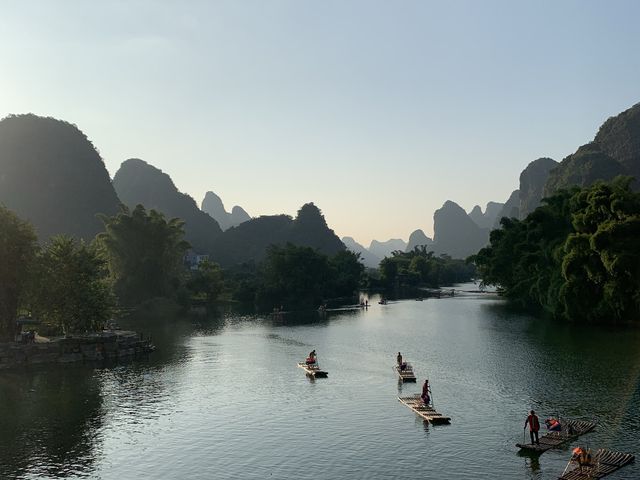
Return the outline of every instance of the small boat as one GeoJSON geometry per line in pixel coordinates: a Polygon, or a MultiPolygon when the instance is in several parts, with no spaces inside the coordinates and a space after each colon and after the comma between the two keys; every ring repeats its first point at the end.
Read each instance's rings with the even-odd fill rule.
{"type": "Polygon", "coordinates": [[[416,382],[416,378],[411,364],[404,362],[404,369],[401,368],[400,365],[395,364],[394,368],[400,379],[403,383],[408,382],[416,382]]]}
{"type": "Polygon", "coordinates": [[[412,410],[423,419],[433,424],[448,424],[451,422],[451,418],[443,415],[436,411],[433,405],[426,405],[419,394],[414,394],[416,395],[405,397],[398,397],[398,400],[403,404],[412,410]]]}
{"type": "Polygon", "coordinates": [[[516,446],[522,450],[538,453],[542,453],[550,449],[559,447],[567,443],[592,430],[596,427],[596,423],[588,421],[560,419],[562,427],[561,431],[547,433],[539,437],[539,444],[523,443],[517,443],[516,446]]]}
{"type": "Polygon", "coordinates": [[[563,473],[558,480],[589,480],[601,478],[612,473],[634,461],[634,456],[630,454],[602,449],[598,450],[589,461],[585,462],[580,457],[576,455],[575,450],[580,450],[582,449],[575,449],[574,453],[563,473]]]}
{"type": "Polygon", "coordinates": [[[318,365],[317,362],[313,364],[308,364],[305,362],[300,362],[296,365],[304,370],[308,376],[315,378],[328,378],[328,372],[321,370],[318,365]]]}
{"type": "Polygon", "coordinates": [[[387,300],[382,300],[378,301],[378,304],[383,305],[387,305],[387,300]]]}

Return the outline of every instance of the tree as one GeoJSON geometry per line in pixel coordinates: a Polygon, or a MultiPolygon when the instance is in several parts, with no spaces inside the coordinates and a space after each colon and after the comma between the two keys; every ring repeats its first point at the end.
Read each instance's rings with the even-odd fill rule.
{"type": "Polygon", "coordinates": [[[332,283],[333,295],[337,297],[352,295],[357,290],[361,283],[364,270],[364,266],[360,261],[360,254],[347,250],[339,252],[328,259],[330,267],[333,271],[332,278],[332,283]]]}
{"type": "Polygon", "coordinates": [[[61,329],[65,334],[101,330],[112,315],[115,302],[107,277],[106,262],[98,253],[94,247],[66,236],[54,236],[38,256],[28,304],[36,317],[61,329]]]}
{"type": "Polygon", "coordinates": [[[127,304],[136,304],[155,297],[170,297],[176,292],[181,281],[184,255],[190,246],[184,239],[184,222],[176,218],[166,221],[162,214],[154,210],[147,212],[141,204],[131,212],[124,206],[121,212],[113,217],[101,216],[107,230],[99,235],[97,239],[107,260],[111,279],[114,283],[116,293],[121,301],[127,304]]]}
{"type": "Polygon", "coordinates": [[[34,260],[37,247],[37,238],[31,225],[17,217],[13,212],[0,205],[0,338],[7,340],[12,340],[17,332],[16,321],[18,307],[23,298],[25,287],[28,281],[30,268],[34,260]]]}
{"type": "Polygon", "coordinates": [[[421,245],[408,252],[394,251],[391,257],[387,257],[381,261],[380,266],[381,279],[388,288],[394,287],[397,281],[398,286],[418,286],[423,285],[434,287],[472,280],[476,268],[463,260],[453,259],[447,255],[435,257],[433,251],[428,251],[426,246],[421,245]]]}
{"type": "Polygon", "coordinates": [[[543,204],[521,221],[503,219],[503,229],[491,232],[489,245],[473,257],[484,283],[498,285],[509,300],[523,307],[542,309],[555,316],[575,321],[637,321],[640,317],[640,211],[640,194],[631,191],[631,177],[618,177],[609,183],[599,182],[587,188],[564,190],[549,198],[543,200],[543,204]]]}
{"type": "Polygon", "coordinates": [[[310,247],[299,246],[288,243],[284,246],[271,245],[267,250],[267,255],[259,270],[259,284],[257,294],[257,303],[262,306],[286,304],[291,305],[318,305],[328,294],[328,282],[332,276],[327,256],[320,253],[310,247]]]}
{"type": "Polygon", "coordinates": [[[223,279],[223,273],[218,264],[206,260],[199,263],[197,270],[192,275],[187,283],[187,287],[194,295],[204,296],[205,302],[209,304],[213,303],[221,293],[224,284],[223,279]]]}

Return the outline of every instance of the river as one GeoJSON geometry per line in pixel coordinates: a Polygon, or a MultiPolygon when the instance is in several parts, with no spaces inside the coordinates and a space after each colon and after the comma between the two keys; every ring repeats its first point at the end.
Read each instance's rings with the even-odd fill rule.
{"type": "MultiPolygon", "coordinates": [[[[513,313],[496,296],[466,294],[450,298],[399,301],[379,306],[374,296],[368,309],[285,315],[278,318],[239,315],[228,312],[209,318],[198,316],[173,317],[160,310],[139,313],[123,324],[152,335],[158,348],[149,358],[109,367],[71,366],[0,372],[0,479],[72,478],[127,479],[489,479],[555,479],[564,470],[572,446],[603,447],[638,454],[640,425],[640,330],[569,325],[513,313]],[[523,422],[532,407],[543,417],[555,415],[598,421],[598,428],[571,445],[535,457],[519,455],[515,444],[523,439],[523,422]],[[430,426],[397,401],[397,396],[416,393],[427,376],[432,386],[435,408],[452,418],[452,425],[430,426]],[[311,380],[295,365],[315,348],[321,366],[330,373],[328,379],[311,380]],[[419,383],[399,385],[392,368],[398,350],[414,366],[419,383]]],[[[608,477],[612,479],[640,479],[640,461],[608,477]]]]}

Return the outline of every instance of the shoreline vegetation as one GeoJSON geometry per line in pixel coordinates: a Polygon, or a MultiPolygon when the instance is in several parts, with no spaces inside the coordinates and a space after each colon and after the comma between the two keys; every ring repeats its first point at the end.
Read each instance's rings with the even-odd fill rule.
{"type": "Polygon", "coordinates": [[[0,227],[3,233],[0,256],[4,266],[0,291],[0,341],[14,341],[21,334],[17,318],[37,320],[40,336],[66,336],[99,332],[119,313],[163,298],[186,310],[193,306],[207,309],[230,303],[259,312],[313,310],[330,303],[334,306],[360,304],[359,290],[381,292],[387,299],[429,296],[420,292],[480,278],[483,285],[493,285],[511,306],[573,322],[621,324],[637,324],[640,317],[640,194],[631,190],[632,177],[618,177],[609,183],[599,182],[590,187],[565,189],[550,197],[524,219],[502,218],[501,227],[491,232],[489,245],[464,261],[443,255],[437,256],[422,245],[408,252],[396,251],[381,261],[378,269],[365,269],[358,254],[345,250],[330,256],[310,247],[290,243],[269,246],[262,262],[248,262],[225,269],[203,257],[195,266],[184,262],[190,246],[184,239],[184,222],[176,218],[168,220],[160,213],[138,205],[133,211],[124,206],[115,216],[100,216],[105,228],[90,244],[67,236],[53,236],[45,245],[39,245],[33,227],[5,207],[0,207],[0,227]]]}
{"type": "Polygon", "coordinates": [[[184,222],[176,218],[167,220],[162,213],[139,206],[131,210],[124,206],[115,216],[100,215],[105,229],[89,243],[62,235],[52,237],[43,245],[39,244],[33,227],[10,210],[0,206],[0,228],[4,233],[0,251],[0,258],[5,266],[0,290],[3,308],[0,314],[0,340],[12,341],[22,332],[16,318],[21,317],[29,322],[38,321],[38,333],[47,336],[65,336],[98,332],[118,313],[160,298],[168,299],[184,310],[191,306],[212,307],[222,304],[249,305],[255,311],[268,313],[274,310],[311,310],[328,303],[346,305],[359,302],[358,292],[362,290],[382,291],[396,297],[419,291],[419,287],[433,288],[471,280],[474,274],[474,266],[443,255],[438,257],[421,246],[410,252],[394,252],[382,261],[379,269],[366,271],[358,255],[346,249],[329,256],[316,249],[291,243],[269,246],[262,262],[244,262],[234,268],[223,269],[205,257],[194,266],[186,263],[185,256],[191,245],[184,240],[184,222]]]}
{"type": "Polygon", "coordinates": [[[640,324],[640,193],[631,190],[633,177],[619,176],[609,183],[597,182],[590,187],[565,189],[543,200],[543,204],[522,220],[503,218],[501,222],[502,228],[493,230],[490,235],[490,244],[468,259],[476,264],[483,285],[495,285],[511,305],[530,311],[544,313],[566,321],[589,323],[640,324]]]}

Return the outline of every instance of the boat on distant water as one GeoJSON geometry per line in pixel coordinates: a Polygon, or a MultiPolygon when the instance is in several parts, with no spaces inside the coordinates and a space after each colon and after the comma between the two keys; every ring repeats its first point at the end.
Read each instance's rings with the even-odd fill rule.
{"type": "Polygon", "coordinates": [[[403,362],[402,366],[397,364],[394,367],[394,368],[398,375],[400,379],[403,383],[408,382],[416,382],[416,378],[411,363],[403,362]]]}
{"type": "Polygon", "coordinates": [[[516,446],[522,450],[538,453],[542,453],[550,449],[560,447],[570,441],[574,440],[580,436],[589,432],[596,427],[596,423],[592,421],[579,420],[559,419],[562,427],[561,431],[551,431],[539,437],[539,444],[523,443],[517,443],[516,446]]]}
{"type": "Polygon", "coordinates": [[[297,364],[299,368],[303,368],[308,376],[315,378],[328,378],[328,372],[321,370],[317,362],[310,364],[306,362],[300,362],[297,364]]]}
{"type": "Polygon", "coordinates": [[[614,472],[630,463],[634,461],[635,457],[631,454],[603,449],[599,449],[592,457],[589,449],[586,451],[579,447],[574,449],[571,458],[559,480],[586,480],[599,479],[614,472]]]}
{"type": "Polygon", "coordinates": [[[413,411],[419,416],[425,420],[433,424],[448,424],[451,422],[451,418],[443,415],[435,410],[432,404],[426,405],[419,394],[405,397],[398,397],[398,400],[413,411]]]}

